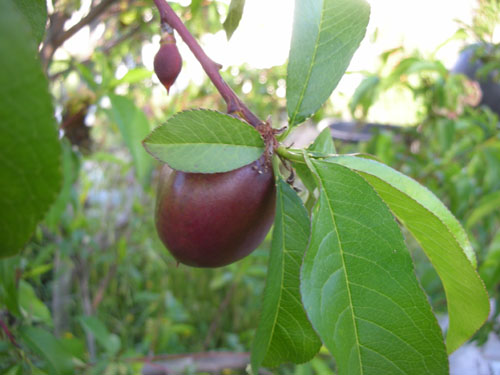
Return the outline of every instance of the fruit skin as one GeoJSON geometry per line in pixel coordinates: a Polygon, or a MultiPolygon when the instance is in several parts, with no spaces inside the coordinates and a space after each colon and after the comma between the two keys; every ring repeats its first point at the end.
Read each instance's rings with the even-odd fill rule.
{"type": "Polygon", "coordinates": [[[168,93],[171,86],[175,81],[181,70],[182,66],[182,59],[175,42],[173,35],[167,34],[161,41],[160,49],[155,56],[154,61],[154,69],[156,74],[160,81],[165,87],[168,93]]]}
{"type": "Polygon", "coordinates": [[[188,173],[173,171],[167,166],[163,167],[159,183],[156,211],[156,225],[159,236],[167,248],[178,261],[184,264],[197,267],[218,267],[230,264],[248,255],[263,241],[273,222],[275,209],[275,183],[271,166],[265,166],[261,159],[253,163],[233,171],[212,174],[188,173]]]}

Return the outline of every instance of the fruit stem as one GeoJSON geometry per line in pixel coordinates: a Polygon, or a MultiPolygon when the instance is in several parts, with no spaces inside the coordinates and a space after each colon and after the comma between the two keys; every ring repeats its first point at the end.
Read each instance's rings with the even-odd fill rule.
{"type": "Polygon", "coordinates": [[[219,72],[221,65],[216,63],[208,57],[196,40],[170,6],[166,0],[154,0],[155,4],[159,11],[162,22],[169,24],[172,28],[176,30],[180,36],[190,49],[203,68],[205,72],[219,92],[227,105],[227,110],[229,114],[235,113],[241,116],[251,125],[255,127],[259,125],[263,122],[249,109],[223,79],[219,72]]]}

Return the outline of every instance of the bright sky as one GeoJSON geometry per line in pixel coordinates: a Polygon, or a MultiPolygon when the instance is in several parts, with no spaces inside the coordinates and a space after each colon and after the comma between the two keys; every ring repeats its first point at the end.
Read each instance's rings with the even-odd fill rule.
{"type": "MultiPolygon", "coordinates": [[[[371,5],[371,16],[367,36],[356,53],[348,70],[353,71],[373,71],[377,63],[377,57],[382,51],[399,46],[403,43],[408,50],[417,49],[424,52],[429,52],[454,34],[457,29],[456,19],[469,23],[477,0],[367,0],[371,5]],[[376,42],[370,41],[376,29],[378,34],[376,42]]],[[[293,0],[247,0],[240,25],[229,42],[222,30],[215,34],[205,35],[201,43],[210,57],[227,68],[245,63],[254,68],[267,68],[285,63],[288,55],[293,17],[293,0]]],[[[204,78],[204,73],[194,57],[183,43],[178,43],[185,65],[176,83],[172,88],[171,93],[181,90],[191,81],[200,85],[204,78]]],[[[87,26],[65,43],[64,47],[72,54],[84,57],[91,52],[92,46],[101,36],[104,30],[98,28],[91,35],[87,26]]],[[[146,67],[152,70],[153,58],[159,46],[159,36],[154,36],[150,43],[145,43],[142,53],[142,60],[146,67]]],[[[358,73],[344,76],[336,91],[350,96],[362,77],[358,73]]],[[[440,51],[437,57],[443,60],[451,68],[461,45],[460,41],[448,45],[440,51]]],[[[88,10],[90,0],[82,0],[82,10],[73,16],[71,22],[76,23],[88,10]]],[[[186,6],[191,0],[176,0],[186,6]]],[[[164,94],[159,84],[158,92],[164,94]]],[[[122,68],[119,74],[124,75],[122,68]]],[[[223,0],[228,4],[230,0],[223,0]]]]}
{"type": "MultiPolygon", "coordinates": [[[[414,48],[428,52],[453,35],[457,29],[456,18],[469,23],[476,0],[368,0],[371,6],[371,16],[366,38],[354,57],[349,70],[373,70],[377,56],[383,51],[404,44],[410,50],[414,48]],[[371,43],[369,39],[378,28],[377,43],[371,43]]],[[[210,50],[215,58],[224,65],[236,65],[246,62],[257,69],[285,63],[288,53],[292,27],[293,9],[292,0],[251,0],[246,2],[244,16],[238,29],[229,43],[225,42],[225,36],[222,31],[211,38],[210,50]]],[[[451,66],[455,59],[459,42],[442,51],[440,57],[451,66]]]]}
{"type": "MultiPolygon", "coordinates": [[[[407,47],[430,51],[453,34],[457,28],[455,19],[470,21],[475,0],[367,0],[371,5],[371,16],[367,36],[371,36],[378,28],[378,41],[372,47],[367,40],[356,54],[360,56],[354,60],[355,65],[370,69],[371,64],[365,57],[376,56],[383,50],[394,47],[404,42],[407,47]]],[[[293,2],[289,0],[248,0],[246,4],[243,17],[239,27],[229,43],[225,41],[225,34],[221,32],[206,38],[207,49],[216,60],[226,65],[238,65],[245,62],[256,68],[263,68],[284,63],[288,53],[291,33],[293,13],[293,2]]]]}
{"type": "MultiPolygon", "coordinates": [[[[366,38],[356,53],[348,70],[353,71],[373,71],[376,67],[378,55],[385,50],[399,46],[403,43],[408,50],[418,49],[424,52],[431,52],[440,44],[452,36],[458,28],[455,20],[459,19],[470,23],[472,11],[477,0],[368,0],[371,6],[371,15],[366,38]],[[370,40],[376,30],[378,35],[375,44],[370,40]]],[[[225,67],[237,66],[245,63],[254,68],[267,68],[285,63],[288,55],[293,22],[293,0],[247,0],[245,6],[243,17],[238,28],[228,43],[224,31],[205,36],[201,42],[210,57],[225,67]]],[[[185,69],[179,77],[177,89],[182,90],[189,80],[202,83],[204,73],[185,46],[181,46],[181,53],[190,69],[185,69]]],[[[344,94],[344,102],[334,99],[341,106],[345,106],[346,102],[363,77],[359,74],[344,75],[336,91],[344,94]]],[[[437,57],[443,60],[447,66],[451,67],[461,46],[460,41],[448,45],[440,51],[437,57]]],[[[399,118],[385,118],[377,116],[376,121],[394,121],[405,122],[411,120],[399,118]]],[[[405,117],[408,112],[403,102],[400,114],[405,117]]],[[[144,60],[145,64],[152,66],[152,56],[148,61],[144,60]]],[[[156,47],[151,46],[151,52],[156,51],[156,47]]],[[[384,108],[381,113],[387,112],[384,108]]]]}

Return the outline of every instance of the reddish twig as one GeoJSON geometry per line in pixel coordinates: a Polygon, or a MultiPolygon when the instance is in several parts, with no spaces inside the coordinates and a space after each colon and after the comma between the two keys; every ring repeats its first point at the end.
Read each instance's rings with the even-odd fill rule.
{"type": "Polygon", "coordinates": [[[6,335],[11,343],[18,348],[20,348],[19,344],[16,342],[15,338],[5,323],[1,318],[0,321],[0,325],[6,335]]]}
{"type": "Polygon", "coordinates": [[[104,296],[104,294],[110,282],[114,276],[117,270],[117,264],[115,263],[109,268],[108,272],[105,277],[101,282],[97,291],[93,299],[92,304],[93,311],[96,311],[104,296]]]}
{"type": "Polygon", "coordinates": [[[169,25],[178,32],[180,36],[190,49],[202,66],[204,70],[227,104],[227,110],[229,114],[234,113],[239,115],[243,118],[250,124],[257,128],[262,122],[241,100],[223,79],[219,72],[221,65],[216,63],[208,57],[201,47],[170,6],[165,0],[154,0],[155,3],[160,13],[161,21],[169,25]]]}

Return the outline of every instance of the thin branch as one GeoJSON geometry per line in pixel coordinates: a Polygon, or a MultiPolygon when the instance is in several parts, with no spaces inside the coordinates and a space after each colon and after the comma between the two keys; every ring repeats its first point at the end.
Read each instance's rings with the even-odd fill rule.
{"type": "Polygon", "coordinates": [[[218,70],[222,67],[209,58],[195,39],[183,23],[170,6],[165,0],[154,0],[160,14],[162,22],[166,23],[176,30],[183,40],[188,46],[202,66],[204,70],[223,98],[227,105],[227,109],[228,113],[235,113],[240,115],[249,123],[255,127],[263,123],[241,100],[223,79],[218,70]]]}
{"type": "MultiPolygon", "coordinates": [[[[141,30],[141,25],[136,27],[132,28],[129,32],[125,33],[103,45],[103,46],[96,49],[98,51],[106,55],[110,52],[110,50],[132,37],[141,30]]],[[[49,76],[49,80],[52,81],[69,72],[75,69],[75,62],[71,61],[69,67],[65,69],[55,73],[49,76]]],[[[87,59],[80,62],[79,63],[88,67],[92,61],[91,59],[87,59]]]]}
{"type": "Polygon", "coordinates": [[[101,52],[107,55],[110,51],[112,49],[123,42],[128,40],[130,38],[135,34],[141,30],[141,25],[131,28],[128,32],[123,34],[102,47],[101,52]]]}
{"type": "Polygon", "coordinates": [[[111,4],[118,0],[102,0],[98,5],[91,9],[87,16],[83,18],[76,24],[66,31],[64,32],[54,39],[54,44],[59,47],[65,41],[71,37],[85,26],[89,24],[99,17],[111,4]]]}
{"type": "Polygon", "coordinates": [[[118,0],[102,0],[99,4],[91,9],[88,14],[84,17],[76,24],[67,30],[62,32],[67,17],[60,13],[56,13],[50,17],[51,23],[43,46],[40,52],[41,59],[43,63],[44,68],[47,68],[54,53],[66,40],[70,38],[85,26],[91,23],[95,20],[111,5],[118,0]]]}
{"type": "Polygon", "coordinates": [[[0,327],[1,327],[11,343],[18,348],[20,348],[19,344],[16,342],[15,338],[3,320],[4,319],[0,319],[0,327]]]}
{"type": "MultiPolygon", "coordinates": [[[[241,353],[227,352],[206,352],[204,353],[193,353],[174,357],[170,355],[158,362],[152,362],[152,358],[145,358],[142,370],[142,375],[163,375],[184,373],[189,368],[195,368],[197,373],[220,374],[226,371],[233,373],[237,370],[241,370],[236,373],[243,372],[250,361],[250,354],[245,352],[241,353]]],[[[259,374],[266,375],[273,375],[265,369],[260,369],[259,374]]]]}
{"type": "Polygon", "coordinates": [[[104,296],[104,294],[110,282],[114,276],[117,270],[117,264],[115,263],[113,264],[112,264],[103,280],[102,280],[96,293],[93,299],[92,304],[93,311],[96,311],[104,296]]]}

